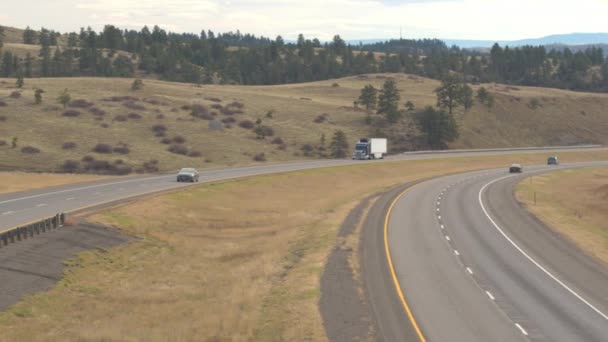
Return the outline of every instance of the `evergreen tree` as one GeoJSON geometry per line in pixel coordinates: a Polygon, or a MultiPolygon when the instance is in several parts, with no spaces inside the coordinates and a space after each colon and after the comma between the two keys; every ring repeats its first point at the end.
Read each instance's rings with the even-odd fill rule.
{"type": "Polygon", "coordinates": [[[67,87],[60,95],[57,99],[58,102],[62,104],[64,109],[71,100],[71,97],[69,93],[67,87]]]}
{"type": "Polygon", "coordinates": [[[340,130],[336,130],[332,138],[330,145],[331,156],[335,158],[346,158],[348,150],[348,145],[347,138],[344,132],[340,130]]]}
{"type": "Polygon", "coordinates": [[[32,76],[32,66],[33,58],[29,52],[26,55],[25,62],[24,60],[25,76],[27,78],[31,78],[32,76]]]}
{"type": "Polygon", "coordinates": [[[367,85],[362,88],[361,93],[358,99],[359,100],[358,102],[364,105],[368,111],[375,108],[377,101],[377,89],[376,89],[371,85],[367,85]]]}
{"type": "Polygon", "coordinates": [[[449,75],[443,79],[441,86],[436,89],[435,92],[437,96],[437,106],[441,108],[447,108],[449,114],[453,114],[453,109],[461,105],[472,106],[472,90],[467,85],[463,83],[460,77],[456,75],[449,75]]]}
{"type": "Polygon", "coordinates": [[[13,65],[13,56],[11,52],[7,51],[5,51],[3,55],[2,62],[2,69],[1,67],[3,77],[10,77],[13,73],[14,72],[13,65]]]}
{"type": "Polygon", "coordinates": [[[33,30],[28,26],[27,26],[23,33],[23,43],[25,44],[32,45],[36,44],[36,32],[33,30]]]}
{"type": "Polygon", "coordinates": [[[22,72],[19,70],[18,69],[17,74],[16,87],[18,88],[22,88],[24,85],[24,80],[22,72]]]}
{"type": "Polygon", "coordinates": [[[415,106],[413,102],[408,100],[405,104],[405,106],[407,110],[407,111],[411,111],[415,110],[415,106]]]}
{"type": "Polygon", "coordinates": [[[42,102],[42,94],[45,92],[41,89],[36,89],[35,94],[35,103],[37,104],[41,104],[42,102]]]}
{"type": "Polygon", "coordinates": [[[457,125],[453,116],[441,109],[437,110],[431,106],[427,106],[424,110],[419,112],[414,115],[414,120],[418,128],[423,132],[430,147],[434,149],[444,149],[447,147],[447,143],[455,140],[459,135],[457,125]]]}
{"type": "Polygon", "coordinates": [[[3,46],[5,35],[4,29],[1,25],[0,28],[0,50],[3,46]]]}
{"type": "Polygon", "coordinates": [[[396,83],[393,79],[387,79],[384,83],[378,97],[378,114],[384,114],[390,122],[395,122],[399,118],[400,114],[398,110],[398,104],[400,99],[400,95],[396,83]]]}

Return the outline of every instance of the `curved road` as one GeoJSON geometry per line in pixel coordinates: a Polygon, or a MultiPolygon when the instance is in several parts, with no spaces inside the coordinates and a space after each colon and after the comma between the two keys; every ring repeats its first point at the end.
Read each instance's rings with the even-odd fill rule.
{"type": "MultiPolygon", "coordinates": [[[[0,195],[0,232],[63,212],[70,212],[84,208],[150,193],[187,186],[188,184],[174,182],[176,176],[172,175],[136,176],[118,180],[108,180],[82,184],[75,184],[11,194],[0,195]]],[[[207,170],[202,171],[200,175],[200,182],[207,182],[258,175],[325,167],[367,163],[377,163],[381,161],[325,160],[326,161],[313,161],[234,168],[207,170]]],[[[546,152],[604,150],[604,147],[589,146],[585,147],[502,149],[473,151],[467,150],[460,151],[430,152],[423,153],[416,152],[388,157],[385,161],[410,160],[504,154],[546,152]]]]}
{"type": "MultiPolygon", "coordinates": [[[[564,168],[601,165],[608,166],[608,162],[596,162],[547,167],[547,166],[528,167],[523,175],[509,175],[505,169],[474,172],[433,179],[412,187],[396,201],[388,219],[387,239],[395,274],[405,299],[405,305],[411,310],[424,339],[431,341],[608,341],[608,269],[583,253],[571,243],[558,236],[520,207],[513,195],[513,189],[522,178],[531,174],[564,168]]],[[[403,327],[388,327],[396,331],[403,327]]]]}

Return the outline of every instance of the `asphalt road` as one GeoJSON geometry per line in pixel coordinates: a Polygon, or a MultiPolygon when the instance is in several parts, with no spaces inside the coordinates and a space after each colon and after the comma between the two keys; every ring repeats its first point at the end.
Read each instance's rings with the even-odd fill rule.
{"type": "MultiPolygon", "coordinates": [[[[608,341],[608,272],[606,267],[586,255],[571,243],[554,233],[520,207],[513,195],[513,190],[518,181],[532,173],[575,167],[599,165],[608,166],[607,161],[567,165],[527,167],[523,175],[509,175],[505,169],[474,172],[433,179],[412,187],[395,203],[388,221],[387,238],[395,273],[407,305],[411,310],[424,338],[429,341],[608,341]]],[[[384,313],[381,308],[375,315],[383,318],[384,313]]],[[[395,311],[393,306],[386,309],[387,315],[395,311]]],[[[397,323],[402,326],[409,323],[401,321],[397,323]]]]}
{"type": "MultiPolygon", "coordinates": [[[[135,176],[119,180],[108,180],[82,184],[75,184],[11,194],[0,195],[0,232],[13,227],[48,217],[61,212],[69,212],[80,209],[140,195],[176,188],[188,186],[188,184],[175,182],[175,175],[135,176]]],[[[280,164],[272,164],[247,167],[207,170],[203,171],[200,175],[200,182],[208,182],[242,177],[332,166],[340,166],[354,164],[388,162],[392,161],[489,155],[520,153],[533,153],[537,152],[558,153],[562,151],[572,151],[598,149],[592,146],[587,148],[575,147],[563,148],[515,149],[472,151],[468,150],[460,151],[435,152],[403,154],[389,157],[382,161],[378,160],[370,161],[335,160],[312,161],[280,164]]]]}

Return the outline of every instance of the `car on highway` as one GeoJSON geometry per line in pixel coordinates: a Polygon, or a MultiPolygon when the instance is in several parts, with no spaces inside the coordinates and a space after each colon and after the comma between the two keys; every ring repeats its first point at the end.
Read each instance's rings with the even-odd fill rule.
{"type": "Polygon", "coordinates": [[[177,177],[177,182],[198,182],[199,180],[199,175],[198,171],[194,168],[183,168],[178,172],[177,177]]]}
{"type": "Polygon", "coordinates": [[[547,160],[547,165],[559,165],[559,161],[557,156],[549,156],[547,160]]]}
{"type": "Polygon", "coordinates": [[[521,173],[523,172],[523,168],[521,164],[512,164],[509,169],[509,172],[512,173],[521,173]]]}

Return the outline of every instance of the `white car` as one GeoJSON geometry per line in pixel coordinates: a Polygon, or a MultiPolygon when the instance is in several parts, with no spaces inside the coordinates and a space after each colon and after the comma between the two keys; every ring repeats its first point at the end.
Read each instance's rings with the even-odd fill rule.
{"type": "Polygon", "coordinates": [[[198,171],[194,168],[183,168],[178,172],[177,177],[177,182],[198,182],[199,180],[199,175],[198,171]]]}

